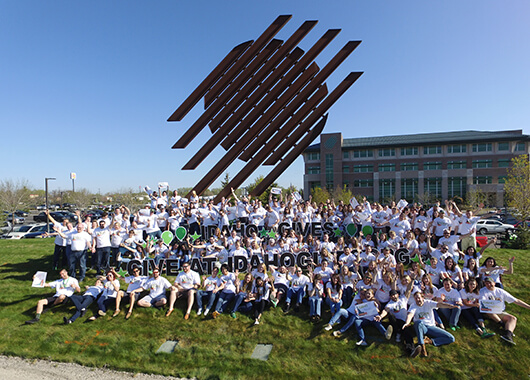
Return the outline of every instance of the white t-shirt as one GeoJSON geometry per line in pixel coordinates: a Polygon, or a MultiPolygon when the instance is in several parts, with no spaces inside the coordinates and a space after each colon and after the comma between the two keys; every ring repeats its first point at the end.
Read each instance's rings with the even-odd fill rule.
{"type": "Polygon", "coordinates": [[[110,298],[116,298],[118,292],[114,289],[116,285],[118,289],[120,288],[120,284],[118,279],[115,279],[112,281],[105,280],[103,285],[104,289],[103,296],[106,296],[110,298]]]}
{"type": "Polygon", "coordinates": [[[95,238],[96,242],[96,247],[99,248],[104,248],[109,247],[111,246],[110,237],[110,232],[108,228],[101,228],[97,227],[99,228],[94,229],[91,235],[95,238]]]}
{"type": "Polygon", "coordinates": [[[155,298],[165,293],[166,289],[169,289],[171,286],[170,282],[165,278],[160,276],[157,279],[153,278],[149,279],[145,284],[144,288],[149,289],[150,292],[149,295],[151,298],[155,298]]]}
{"type": "Polygon", "coordinates": [[[400,296],[396,302],[395,302],[391,300],[386,304],[385,308],[389,314],[393,314],[396,318],[397,319],[402,321],[406,321],[407,313],[407,305],[408,301],[407,300],[404,296],[400,296]]]}
{"type": "Polygon", "coordinates": [[[220,286],[221,282],[220,278],[216,276],[217,277],[209,276],[211,277],[207,277],[204,281],[204,287],[205,291],[211,291],[215,290],[216,286],[220,286]]]}
{"type": "Polygon", "coordinates": [[[236,291],[236,287],[235,282],[237,279],[234,273],[227,273],[226,275],[222,275],[220,278],[221,282],[225,285],[224,286],[223,292],[230,293],[235,293],[236,291]]]}
{"type": "Polygon", "coordinates": [[[88,288],[84,294],[84,296],[90,295],[91,296],[95,298],[97,298],[99,294],[104,290],[103,286],[92,286],[88,288]]]}
{"type": "MultiPolygon", "coordinates": [[[[291,287],[295,290],[297,290],[301,288],[305,288],[310,282],[309,278],[305,275],[303,274],[299,276],[295,274],[295,275],[292,276],[291,283],[291,287]]],[[[316,270],[315,273],[316,275],[316,270]]]]}
{"type": "Polygon", "coordinates": [[[452,287],[450,291],[445,290],[444,286],[436,291],[435,296],[444,302],[454,305],[458,302],[462,303],[462,300],[459,291],[453,288],[452,287]]]}
{"type": "Polygon", "coordinates": [[[50,283],[49,286],[55,288],[56,293],[55,293],[54,297],[58,297],[62,295],[69,297],[73,295],[75,291],[79,286],[78,280],[72,277],[68,277],[67,279],[59,279],[50,283]]]}
{"type": "Polygon", "coordinates": [[[174,283],[175,285],[179,284],[182,288],[186,289],[190,289],[194,288],[194,285],[200,285],[200,277],[198,273],[194,271],[190,270],[189,270],[188,274],[183,271],[178,274],[174,283]]]}
{"type": "Polygon", "coordinates": [[[437,302],[429,300],[425,300],[422,306],[417,305],[415,301],[409,308],[408,312],[414,314],[413,321],[416,322],[422,322],[428,326],[434,326],[436,325],[433,313],[433,309],[437,309],[437,302]]]}
{"type": "Polygon", "coordinates": [[[74,251],[84,251],[90,244],[92,240],[91,236],[86,232],[85,231],[79,232],[76,229],[75,233],[70,234],[72,243],[71,246],[71,250],[74,251]]]}
{"type": "MultiPolygon", "coordinates": [[[[468,293],[465,289],[461,289],[460,292],[461,299],[470,302],[472,302],[476,300],[479,300],[480,296],[479,294],[475,293],[468,293]]],[[[466,306],[464,303],[461,307],[462,310],[471,308],[472,307],[466,306]]]]}
{"type": "Polygon", "coordinates": [[[491,300],[497,300],[502,301],[503,305],[503,311],[505,308],[505,302],[512,303],[516,301],[516,298],[509,293],[503,289],[496,287],[491,291],[485,287],[480,290],[479,295],[480,299],[491,300]]]}
{"type": "Polygon", "coordinates": [[[136,276],[138,277],[132,276],[128,276],[124,278],[124,279],[127,284],[129,284],[127,289],[127,293],[131,293],[132,291],[143,287],[148,278],[147,276],[136,276]]]}

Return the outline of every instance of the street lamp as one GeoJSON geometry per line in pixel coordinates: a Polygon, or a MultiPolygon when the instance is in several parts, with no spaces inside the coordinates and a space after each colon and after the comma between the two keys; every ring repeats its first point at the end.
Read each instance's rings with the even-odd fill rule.
{"type": "MultiPolygon", "coordinates": [[[[51,180],[56,180],[56,178],[45,178],[45,200],[46,212],[48,216],[49,211],[48,196],[48,181],[51,180]]],[[[47,230],[48,234],[49,232],[49,225],[48,220],[46,220],[47,230]]]]}

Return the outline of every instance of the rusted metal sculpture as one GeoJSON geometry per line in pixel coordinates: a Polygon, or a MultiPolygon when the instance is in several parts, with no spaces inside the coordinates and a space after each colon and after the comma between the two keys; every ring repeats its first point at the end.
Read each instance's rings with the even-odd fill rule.
{"type": "Polygon", "coordinates": [[[318,136],[322,131],[328,116],[324,114],[363,73],[351,72],[338,87],[329,94],[325,81],[362,41],[349,41],[322,70],[313,61],[338,34],[341,30],[335,29],[328,30],[306,53],[296,45],[309,33],[318,21],[306,21],[285,42],[273,38],[293,16],[284,15],[278,17],[256,41],[248,41],[235,47],[172,114],[167,121],[180,121],[204,97],[205,111],[174,145],[172,149],[185,148],[208,124],[213,135],[205,145],[184,165],[183,170],[194,170],[219,144],[228,152],[202,179],[193,189],[199,196],[238,158],[248,163],[216,197],[215,202],[229,195],[231,187],[237,188],[262,164],[276,166],[252,192],[252,196],[257,196],[267,189],[318,136]]]}

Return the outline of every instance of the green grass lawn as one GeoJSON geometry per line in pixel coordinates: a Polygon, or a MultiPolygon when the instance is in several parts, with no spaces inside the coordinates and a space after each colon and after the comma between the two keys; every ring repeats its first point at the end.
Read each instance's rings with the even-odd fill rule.
{"type": "MultiPolygon", "coordinates": [[[[126,322],[123,311],[115,320],[108,316],[91,323],[84,323],[85,317],[70,325],[63,325],[63,316],[71,316],[73,305],[59,307],[43,315],[40,323],[26,326],[23,321],[33,318],[37,300],[53,294],[49,288],[41,289],[31,287],[31,278],[37,270],[47,271],[49,282],[59,277],[51,269],[53,239],[0,241],[0,327],[3,337],[0,341],[0,353],[28,358],[40,358],[129,371],[188,377],[229,379],[236,378],[352,378],[360,376],[367,378],[454,378],[527,379],[530,374],[530,311],[510,304],[507,311],[518,317],[515,341],[518,345],[510,346],[496,337],[482,341],[471,328],[465,327],[455,333],[456,343],[439,348],[428,346],[429,357],[412,360],[405,356],[402,346],[392,340],[389,344],[372,327],[366,330],[369,347],[359,348],[355,345],[357,337],[353,328],[340,340],[323,331],[324,322],[315,326],[307,320],[308,310],[304,306],[299,313],[284,315],[279,308],[266,311],[259,326],[252,326],[253,319],[239,313],[237,321],[225,314],[215,320],[196,316],[194,311],[188,321],[183,320],[183,302],[177,301],[177,308],[171,317],[165,319],[165,310],[136,308],[132,318],[126,322]],[[256,343],[274,344],[273,350],[267,362],[250,358],[256,343]],[[179,348],[172,354],[154,354],[165,340],[179,340],[179,348]]],[[[505,288],[516,297],[530,303],[530,294],[528,276],[530,251],[490,249],[485,254],[494,256],[501,265],[507,265],[509,256],[516,255],[514,275],[504,277],[505,288]]],[[[94,271],[90,271],[86,284],[93,284],[94,271]]],[[[324,321],[330,320],[327,310],[322,317],[324,321]]],[[[487,322],[493,331],[499,334],[498,328],[487,322]]]]}

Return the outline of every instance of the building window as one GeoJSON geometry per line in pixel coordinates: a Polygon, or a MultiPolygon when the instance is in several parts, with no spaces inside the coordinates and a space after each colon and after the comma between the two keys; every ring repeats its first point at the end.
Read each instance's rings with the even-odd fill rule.
{"type": "Polygon", "coordinates": [[[349,173],[349,166],[347,165],[343,165],[342,169],[343,171],[343,173],[349,173]]]}
{"type": "Polygon", "coordinates": [[[511,160],[509,159],[498,159],[498,167],[501,168],[506,168],[510,167],[511,160]]]}
{"type": "Polygon", "coordinates": [[[390,157],[395,156],[395,149],[393,148],[385,148],[383,149],[379,149],[379,154],[378,152],[379,157],[390,157]]]}
{"type": "Polygon", "coordinates": [[[353,167],[353,171],[356,173],[362,173],[373,172],[373,165],[354,165],[353,167]]]}
{"type": "Polygon", "coordinates": [[[379,164],[378,167],[378,171],[380,172],[384,172],[395,171],[395,164],[379,164]]]}
{"type": "Polygon", "coordinates": [[[424,155],[428,155],[441,154],[442,152],[442,148],[439,144],[438,146],[428,146],[424,147],[423,151],[424,155]]]}
{"type": "Polygon", "coordinates": [[[418,169],[418,163],[401,163],[401,171],[417,171],[418,169]]]}
{"type": "Polygon", "coordinates": [[[321,170],[320,171],[320,166],[310,166],[308,167],[307,168],[307,174],[320,174],[321,170]]]}
{"type": "Polygon", "coordinates": [[[467,149],[467,146],[464,144],[458,144],[454,145],[448,145],[447,148],[447,153],[450,154],[462,153],[466,153],[467,149]]]}
{"type": "Polygon", "coordinates": [[[349,159],[349,152],[347,151],[343,151],[343,159],[347,159],[345,160],[349,159]]]}
{"type": "Polygon", "coordinates": [[[498,183],[500,184],[504,184],[506,180],[507,176],[499,176],[498,179],[498,183]]]}
{"type": "Polygon", "coordinates": [[[441,199],[442,189],[442,179],[440,178],[425,178],[424,183],[424,193],[434,197],[438,199],[441,199]]]}
{"type": "Polygon", "coordinates": [[[509,142],[501,142],[503,143],[498,143],[498,151],[509,151],[510,147],[509,146],[509,142]]]}
{"type": "Polygon", "coordinates": [[[325,157],[325,161],[326,187],[329,191],[330,188],[332,190],[334,186],[333,185],[334,174],[333,159],[333,154],[326,154],[325,157]]]}
{"type": "Polygon", "coordinates": [[[354,158],[362,158],[373,157],[373,150],[354,150],[353,155],[354,158]]]}
{"type": "Polygon", "coordinates": [[[521,143],[517,143],[515,146],[515,151],[525,151],[526,149],[525,143],[523,142],[521,143]]]}
{"type": "Polygon", "coordinates": [[[472,147],[472,151],[475,152],[491,152],[492,150],[492,143],[481,143],[477,144],[473,144],[472,147]]]}
{"type": "Polygon", "coordinates": [[[424,170],[441,170],[442,168],[442,163],[440,162],[425,162],[423,166],[424,168],[424,170]]]}
{"type": "Polygon", "coordinates": [[[492,160],[473,160],[472,165],[473,168],[491,168],[492,166],[492,160]]]}
{"type": "Polygon", "coordinates": [[[453,198],[456,196],[463,198],[465,198],[466,193],[467,185],[466,177],[449,177],[448,180],[448,194],[449,198],[453,198]]]}
{"type": "Polygon", "coordinates": [[[310,182],[310,185],[309,183],[311,190],[312,190],[316,188],[321,188],[321,182],[317,181],[319,182],[310,182]]]}
{"type": "Polygon", "coordinates": [[[412,202],[416,196],[418,192],[418,179],[402,179],[401,182],[401,196],[402,198],[408,200],[406,201],[412,202]]]}
{"type": "Polygon", "coordinates": [[[320,152],[309,152],[307,156],[308,161],[319,161],[320,159],[320,152]]]}
{"type": "Polygon", "coordinates": [[[362,179],[360,180],[354,180],[354,187],[359,188],[366,188],[373,187],[373,179],[362,179]]]}
{"type": "Polygon", "coordinates": [[[490,176],[477,176],[473,178],[473,184],[491,184],[492,182],[492,177],[490,176]]]}
{"type": "Polygon", "coordinates": [[[414,156],[418,155],[418,147],[409,147],[405,148],[401,148],[401,156],[414,156]]]}
{"type": "Polygon", "coordinates": [[[395,195],[395,179],[382,179],[380,180],[379,181],[379,197],[381,201],[383,201],[387,199],[392,199],[395,195]]]}
{"type": "Polygon", "coordinates": [[[465,169],[467,166],[467,162],[465,161],[449,161],[447,164],[447,168],[450,169],[465,169]]]}

